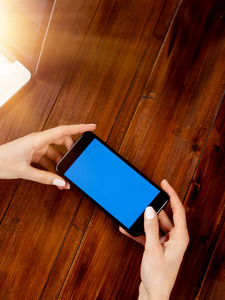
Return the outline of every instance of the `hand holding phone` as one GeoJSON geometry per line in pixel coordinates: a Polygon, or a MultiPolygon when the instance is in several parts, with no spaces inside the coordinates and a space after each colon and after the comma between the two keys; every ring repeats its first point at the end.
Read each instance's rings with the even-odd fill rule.
{"type": "Polygon", "coordinates": [[[92,132],[86,132],[80,138],[58,164],[56,169],[58,173],[73,185],[77,187],[92,201],[114,220],[129,233],[134,236],[138,236],[144,232],[143,221],[143,215],[147,206],[151,205],[155,209],[157,213],[163,208],[168,201],[169,197],[164,191],[149,179],[109,146],[92,132]]]}
{"type": "MultiPolygon", "coordinates": [[[[170,198],[170,203],[173,215],[173,223],[164,211],[159,219],[151,207],[146,208],[144,223],[146,237],[142,237],[146,241],[143,244],[145,248],[142,260],[140,275],[141,275],[141,283],[139,289],[139,299],[169,299],[185,252],[189,242],[189,237],[186,218],[185,210],[183,205],[175,191],[165,179],[161,183],[162,188],[166,191],[170,198]],[[159,239],[159,227],[164,229],[165,235],[159,239]]],[[[132,239],[140,242],[141,237],[132,239]]]]}

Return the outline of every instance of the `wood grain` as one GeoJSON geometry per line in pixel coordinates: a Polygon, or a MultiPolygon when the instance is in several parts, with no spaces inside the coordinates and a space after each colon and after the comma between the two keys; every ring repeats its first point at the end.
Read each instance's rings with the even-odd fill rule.
{"type": "MultiPolygon", "coordinates": [[[[211,131],[205,147],[204,151],[192,180],[186,199],[185,204],[187,211],[187,216],[190,239],[191,241],[186,255],[184,261],[182,269],[183,274],[189,273],[189,277],[179,276],[176,284],[181,288],[185,299],[201,296],[201,292],[205,292],[212,284],[212,293],[213,289],[214,278],[211,277],[211,282],[201,290],[202,283],[216,245],[222,230],[224,221],[224,195],[225,165],[224,161],[225,129],[225,125],[224,121],[225,115],[225,98],[224,98],[219,110],[217,118],[211,131]],[[191,267],[190,264],[190,257],[191,259],[191,267]]],[[[221,288],[218,291],[217,300],[224,289],[223,284],[221,284],[221,288]]],[[[178,289],[175,288],[173,295],[175,299],[179,296],[178,289]]],[[[214,266],[218,272],[222,271],[223,265],[219,267],[215,264],[214,266]]],[[[220,241],[220,246],[224,249],[223,243],[220,241]]],[[[209,274],[206,279],[209,280],[209,274]]]]}
{"type": "MultiPolygon", "coordinates": [[[[99,3],[98,1],[92,1],[91,5],[83,1],[76,1],[76,7],[71,1],[63,1],[63,3],[56,5],[45,46],[38,72],[24,88],[0,109],[0,129],[1,127],[0,144],[4,143],[20,137],[32,132],[42,130],[50,113],[59,92],[63,85],[71,66],[73,60],[72,53],[75,55],[88,29],[99,3]],[[69,12],[73,16],[72,21],[67,22],[69,12]],[[80,22],[80,17],[85,14],[85,21],[80,22]]],[[[0,181],[0,206],[1,210],[0,214],[1,220],[16,190],[18,183],[17,181],[0,181]]]]}
{"type": "MultiPolygon", "coordinates": [[[[62,124],[86,123],[97,123],[96,133],[159,185],[162,178],[167,178],[177,191],[186,208],[191,241],[178,276],[171,299],[221,299],[224,293],[224,250],[224,177],[225,47],[224,4],[222,0],[147,1],[103,0],[81,1],[66,0],[57,2],[47,41],[38,72],[27,86],[4,106],[0,109],[1,144],[34,131],[38,131],[62,124]]],[[[137,299],[140,280],[139,273],[143,247],[119,233],[117,225],[76,190],[62,191],[55,188],[24,180],[0,181],[0,299],[137,299]]],[[[169,204],[165,210],[170,214],[169,204]]]]}
{"type": "MultiPolygon", "coordinates": [[[[152,68],[156,57],[160,47],[159,41],[155,39],[153,29],[155,25],[159,26],[160,22],[157,22],[157,16],[152,17],[152,10],[157,8],[153,2],[149,2],[148,6],[149,14],[143,14],[143,12],[148,10],[143,0],[142,5],[132,2],[129,7],[124,8],[125,3],[119,2],[114,3],[103,2],[99,9],[86,37],[81,48],[80,53],[76,58],[74,62],[74,66],[55,107],[47,125],[49,127],[54,126],[56,121],[55,116],[61,114],[61,122],[74,120],[74,122],[96,122],[98,125],[97,132],[102,138],[106,139],[120,111],[127,94],[130,85],[139,67],[140,61],[145,54],[146,47],[151,47],[151,59],[148,63],[148,70],[152,68]],[[102,37],[98,26],[100,18],[102,27],[102,37]],[[145,19],[137,19],[141,11],[142,13],[145,19]],[[138,22],[133,24],[129,21],[130,28],[127,24],[129,19],[138,22]],[[105,29],[103,26],[102,15],[105,15],[105,29]],[[120,28],[120,35],[118,35],[118,28],[120,28]],[[117,15],[112,17],[116,10],[117,15]],[[62,111],[61,102],[64,106],[62,111]],[[96,78],[99,79],[96,85],[96,78]],[[149,38],[150,33],[153,36],[149,38]]],[[[54,274],[50,279],[42,296],[50,298],[49,293],[52,293],[54,287],[58,286],[54,274]]],[[[72,297],[70,293],[79,293],[70,289],[64,296],[67,286],[62,292],[62,298],[72,297]]],[[[136,285],[132,284],[133,288],[130,291],[131,295],[136,294],[138,289],[139,281],[136,281],[136,285]]],[[[143,86],[143,74],[146,79],[148,74],[145,70],[138,82],[143,86]]],[[[79,268],[83,268],[83,259],[81,266],[73,265],[74,271],[80,273],[79,268]]],[[[108,297],[108,289],[104,287],[104,296],[100,290],[101,297],[108,297]]],[[[58,258],[55,268],[59,269],[63,262],[58,258]]],[[[120,282],[125,281],[126,277],[126,272],[123,278],[120,273],[120,282]]],[[[82,293],[86,293],[85,288],[80,291],[80,297],[83,298],[82,293]]],[[[157,10],[160,17],[163,5],[157,10]]],[[[100,247],[98,251],[106,251],[105,247],[100,247]]],[[[92,276],[90,270],[86,269],[87,272],[92,276]]],[[[139,262],[136,266],[136,271],[139,267],[139,262]]],[[[118,280],[113,283],[118,286],[118,280]]],[[[71,232],[67,237],[71,239],[71,232]]],[[[74,284],[70,285],[70,280],[68,284],[73,288],[74,284]]],[[[122,295],[126,290],[121,290],[122,295]]],[[[82,245],[82,251],[86,248],[82,245]]],[[[118,234],[118,228],[116,227],[117,236],[118,234]]],[[[161,18],[161,23],[165,19],[161,18]]],[[[86,282],[82,284],[86,287],[86,282]]],[[[79,286],[75,284],[75,289],[79,286]]],[[[87,200],[83,198],[82,202],[87,200]]],[[[110,232],[108,233],[111,240],[110,232]]],[[[110,252],[107,253],[109,258],[110,252]]],[[[105,227],[104,231],[108,231],[105,227]]],[[[101,253],[98,257],[102,257],[101,253]]]]}
{"type": "MultiPolygon", "coordinates": [[[[157,171],[166,170],[171,177],[175,173],[177,179],[181,180],[182,184],[180,194],[184,197],[187,191],[188,186],[198,162],[210,129],[207,125],[213,122],[214,115],[220,102],[220,96],[216,97],[217,103],[210,95],[205,97],[203,88],[196,96],[195,92],[198,82],[194,85],[196,78],[196,70],[193,70],[190,75],[190,86],[187,86],[183,98],[180,91],[179,93],[180,99],[176,109],[174,102],[168,103],[166,109],[164,108],[167,97],[165,90],[173,99],[173,91],[178,103],[177,90],[170,86],[170,74],[163,80],[167,86],[161,86],[158,94],[154,93],[153,100],[150,94],[145,92],[138,106],[123,143],[120,152],[133,162],[148,175],[159,182],[158,178],[163,178],[160,173],[157,178],[155,173],[149,173],[157,169],[157,171]],[[191,98],[192,89],[193,87],[193,100],[186,103],[187,99],[186,95],[191,98]],[[187,169],[182,169],[178,172],[182,163],[187,169]],[[162,165],[158,156],[162,154],[162,165]],[[185,177],[187,184],[185,188],[185,181],[181,174],[185,177]],[[208,99],[208,103],[204,104],[205,99],[208,99]],[[206,105],[211,110],[205,110],[206,105]],[[175,115],[174,118],[171,116],[173,111],[175,115]],[[193,114],[194,110],[199,113],[193,114]],[[162,93],[164,97],[160,97],[162,93]],[[144,166],[142,164],[147,161],[144,166]],[[148,145],[151,145],[150,150],[148,145]]],[[[83,269],[84,260],[88,264],[85,249],[89,247],[89,241],[92,243],[91,237],[93,236],[101,214],[95,209],[92,226],[87,233],[80,257],[75,261],[65,285],[62,291],[61,298],[74,297],[75,294],[82,298],[90,294],[92,290],[96,290],[97,286],[95,282],[91,282],[91,278],[96,277],[96,273],[91,267],[83,269]],[[73,284],[82,278],[82,284],[83,288],[73,284]]],[[[205,73],[205,69],[209,68],[208,73],[214,78],[216,73],[218,77],[214,88],[210,91],[215,94],[221,95],[224,84],[223,76],[225,71],[222,67],[220,73],[218,67],[213,75],[212,68],[210,64],[198,72],[199,77],[205,73]]],[[[160,77],[162,71],[159,67],[165,53],[167,53],[167,45],[170,45],[174,27],[171,30],[171,35],[169,34],[152,73],[149,80],[160,77]],[[157,69],[157,73],[153,72],[157,69]]],[[[96,269],[101,262],[99,258],[102,254],[102,249],[95,246],[93,252],[99,252],[94,262],[96,269]]],[[[224,43],[219,45],[221,56],[216,57],[219,61],[217,67],[223,63],[224,43]]],[[[134,297],[138,282],[133,290],[134,284],[131,278],[132,285],[127,288],[132,291],[129,298],[134,297]]],[[[113,255],[111,249],[107,249],[107,262],[113,255]]],[[[104,298],[100,292],[102,298],[110,299],[111,295],[107,293],[105,288],[104,298]]],[[[216,49],[212,47],[207,54],[211,56],[216,49]]],[[[138,269],[135,261],[129,266],[134,269],[138,269]]],[[[126,117],[123,109],[118,119],[126,117]]],[[[206,59],[201,55],[200,61],[196,61],[196,65],[201,64],[201,60],[206,59]]],[[[140,256],[140,249],[138,249],[134,256],[140,256]]],[[[205,83],[206,87],[211,78],[206,78],[205,83]]],[[[185,10],[182,7],[178,14],[183,14],[185,10]]],[[[180,47],[180,40],[174,47],[180,47]]],[[[181,73],[177,72],[174,76],[179,77],[181,73]]],[[[128,101],[123,107],[131,105],[128,101]]],[[[107,236],[111,237],[110,229],[107,236]]],[[[124,291],[124,297],[127,297],[126,291],[124,291]]],[[[203,17],[202,22],[207,22],[203,17]]],[[[117,261],[113,264],[117,267],[117,261]]],[[[91,294],[90,299],[94,296],[91,294]]],[[[116,258],[120,261],[120,257],[116,258]]]]}
{"type": "MultiPolygon", "coordinates": [[[[176,189],[182,199],[185,196],[191,177],[199,158],[222,96],[224,88],[224,64],[225,46],[223,37],[225,33],[223,23],[217,17],[220,11],[214,12],[216,21],[212,23],[211,31],[204,32],[199,29],[199,34],[202,38],[202,44],[186,43],[185,54],[178,35],[172,47],[174,52],[170,53],[171,41],[178,25],[176,20],[186,20],[191,3],[183,2],[161,52],[150,76],[141,100],[129,128],[127,138],[123,144],[122,153],[126,153],[126,157],[149,176],[159,183],[163,177],[167,178],[176,189]],[[195,52],[199,52],[199,59],[196,58],[191,67],[185,69],[183,65],[187,64],[187,58],[189,54],[189,61],[194,61],[195,52]],[[211,41],[217,37],[218,42],[215,46],[211,41]],[[147,147],[150,153],[144,154],[147,147]],[[159,167],[155,170],[154,161],[159,167]],[[182,161],[183,168],[179,168],[182,161]],[[178,60],[178,53],[181,53],[178,60]]],[[[189,21],[190,25],[185,40],[191,39],[193,35],[191,26],[196,27],[195,23],[191,22],[193,16],[189,15],[189,21]]],[[[208,17],[198,18],[198,28],[204,28],[208,17]]],[[[188,26],[180,21],[179,28],[180,34],[188,26]]],[[[202,7],[199,3],[199,13],[196,6],[194,12],[199,15],[202,7]]],[[[211,17],[211,7],[209,6],[209,17],[211,17]]]]}
{"type": "Polygon", "coordinates": [[[204,280],[202,289],[200,291],[199,295],[199,299],[221,299],[224,297],[225,291],[224,283],[225,273],[224,267],[225,257],[224,258],[225,249],[224,244],[225,246],[224,240],[225,236],[224,235],[224,225],[221,233],[217,242],[215,252],[214,250],[213,256],[210,262],[208,270],[204,280]]]}

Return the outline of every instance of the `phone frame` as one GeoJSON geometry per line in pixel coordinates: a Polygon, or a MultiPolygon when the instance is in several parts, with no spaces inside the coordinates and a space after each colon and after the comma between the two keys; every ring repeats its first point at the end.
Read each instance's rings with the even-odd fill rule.
{"type": "Polygon", "coordinates": [[[76,185],[76,184],[64,175],[64,174],[88,146],[95,138],[103,145],[135,171],[160,191],[159,193],[150,203],[156,212],[158,214],[168,202],[169,196],[156,184],[146,176],[139,170],[129,162],[122,156],[107,144],[95,134],[92,132],[85,132],[59,162],[56,167],[57,173],[72,185],[76,187],[80,191],[90,200],[96,205],[103,211],[120,226],[126,230],[127,232],[133,236],[138,236],[144,233],[144,210],[143,212],[130,228],[128,228],[106,210],[97,202],[76,185]]]}

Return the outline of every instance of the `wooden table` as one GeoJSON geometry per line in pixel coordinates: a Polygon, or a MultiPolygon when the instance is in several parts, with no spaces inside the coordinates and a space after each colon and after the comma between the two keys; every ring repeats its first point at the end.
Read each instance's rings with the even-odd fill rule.
{"type": "MultiPolygon", "coordinates": [[[[185,205],[191,241],[183,261],[171,299],[223,299],[225,294],[224,279],[224,188],[225,178],[224,174],[225,104],[224,98],[225,78],[225,13],[223,0],[170,0],[111,1],[105,0],[64,0],[57,3],[38,72],[26,87],[0,109],[0,142],[4,143],[35,131],[39,131],[62,124],[93,123],[98,124],[96,133],[138,168],[158,184],[164,177],[173,185],[185,205]]],[[[23,180],[0,180],[0,299],[137,299],[140,280],[139,270],[143,251],[143,247],[119,233],[117,225],[76,190],[61,191],[54,187],[23,180]]],[[[170,214],[168,205],[165,210],[170,214]]]]}

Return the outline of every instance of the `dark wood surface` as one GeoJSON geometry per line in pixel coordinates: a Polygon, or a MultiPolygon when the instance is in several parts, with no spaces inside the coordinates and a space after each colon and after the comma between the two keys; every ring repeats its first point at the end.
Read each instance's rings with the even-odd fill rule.
{"type": "MultiPolygon", "coordinates": [[[[165,177],[177,191],[186,208],[190,240],[172,295],[170,299],[223,299],[225,295],[224,250],[224,203],[225,163],[224,159],[225,131],[225,6],[222,0],[195,1],[191,0],[151,1],[64,0],[57,3],[38,72],[22,90],[0,109],[1,144],[35,131],[39,131],[62,124],[97,123],[96,133],[138,168],[158,184],[165,177]]],[[[0,180],[0,299],[137,299],[140,280],[139,270],[143,251],[143,247],[119,233],[117,225],[76,190],[61,191],[54,187],[23,180],[0,180]]],[[[165,210],[170,214],[168,205],[165,210]]]]}

